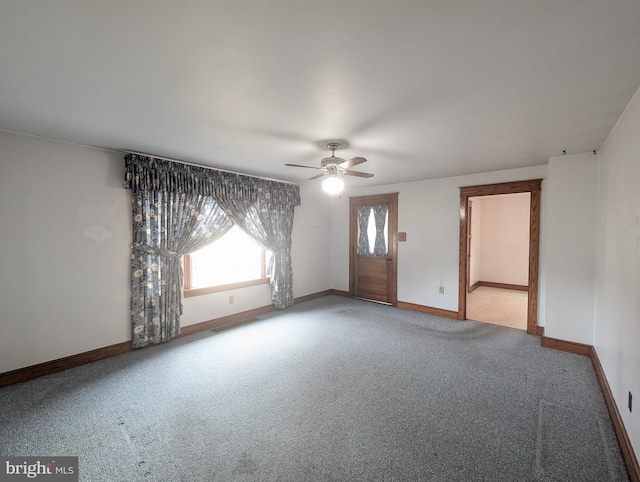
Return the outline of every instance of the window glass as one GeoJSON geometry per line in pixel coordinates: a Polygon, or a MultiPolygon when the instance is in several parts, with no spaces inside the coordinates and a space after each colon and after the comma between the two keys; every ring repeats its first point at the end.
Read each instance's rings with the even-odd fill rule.
{"type": "Polygon", "coordinates": [[[202,249],[190,254],[191,279],[189,288],[193,289],[216,286],[258,279],[263,277],[263,248],[256,244],[254,240],[235,225],[230,231],[221,238],[202,249]]]}
{"type": "Polygon", "coordinates": [[[374,249],[376,234],[376,227],[374,213],[373,208],[369,208],[369,217],[367,231],[368,242],[369,254],[374,254],[374,249]]]}
{"type": "Polygon", "coordinates": [[[369,209],[368,223],[367,228],[368,254],[371,255],[377,254],[379,256],[386,256],[388,252],[388,231],[387,227],[388,221],[388,210],[386,210],[383,228],[384,236],[384,245],[381,251],[375,254],[376,229],[376,225],[374,208],[365,207],[365,209],[369,209]]]}

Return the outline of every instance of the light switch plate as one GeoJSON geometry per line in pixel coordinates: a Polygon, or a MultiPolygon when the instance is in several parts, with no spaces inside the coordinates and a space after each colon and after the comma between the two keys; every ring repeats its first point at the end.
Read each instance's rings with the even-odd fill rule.
{"type": "Polygon", "coordinates": [[[407,238],[407,233],[405,232],[399,232],[399,236],[398,238],[400,242],[406,242],[407,238]]]}

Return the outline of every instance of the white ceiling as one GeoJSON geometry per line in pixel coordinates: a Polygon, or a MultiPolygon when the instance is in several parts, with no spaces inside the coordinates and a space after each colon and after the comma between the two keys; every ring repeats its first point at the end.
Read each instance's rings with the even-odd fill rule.
{"type": "Polygon", "coordinates": [[[130,150],[305,184],[314,171],[282,166],[286,163],[317,165],[328,152],[322,149],[325,140],[345,139],[350,147],[337,153],[342,157],[364,156],[370,160],[359,168],[376,174],[372,179],[347,178],[352,187],[425,179],[542,164],[551,156],[598,150],[640,84],[640,0],[330,0],[318,1],[294,0],[164,0],[0,0],[0,129],[118,150],[130,150]]]}

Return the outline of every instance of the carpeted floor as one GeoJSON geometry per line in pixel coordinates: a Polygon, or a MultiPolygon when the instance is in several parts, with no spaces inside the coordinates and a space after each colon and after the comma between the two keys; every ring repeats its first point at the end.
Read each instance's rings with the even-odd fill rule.
{"type": "Polygon", "coordinates": [[[81,481],[625,481],[626,473],[603,398],[589,358],[540,347],[540,339],[519,330],[471,321],[459,322],[352,299],[325,297],[260,317],[259,321],[218,333],[206,332],[27,382],[0,389],[0,455],[79,456],[81,481]]]}

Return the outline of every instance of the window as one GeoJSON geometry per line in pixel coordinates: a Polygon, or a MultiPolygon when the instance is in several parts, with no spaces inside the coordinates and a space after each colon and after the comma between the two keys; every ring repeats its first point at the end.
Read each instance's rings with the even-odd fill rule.
{"type": "Polygon", "coordinates": [[[269,282],[266,272],[266,268],[270,252],[258,245],[254,240],[238,227],[234,226],[221,238],[202,249],[184,256],[185,288],[185,296],[193,296],[260,284],[265,284],[269,282]]]}

